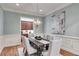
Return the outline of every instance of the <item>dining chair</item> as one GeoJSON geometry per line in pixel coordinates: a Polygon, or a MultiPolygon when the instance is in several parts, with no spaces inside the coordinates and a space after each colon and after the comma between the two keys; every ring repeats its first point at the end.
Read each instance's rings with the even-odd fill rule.
{"type": "MultiPolygon", "coordinates": [[[[50,35],[48,34],[44,34],[44,36],[45,40],[49,41],[49,45],[48,50],[45,50],[42,52],[43,56],[49,56],[50,54],[50,43],[51,45],[50,39],[50,35]]],[[[46,49],[45,47],[44,49],[46,49]]]]}
{"type": "Polygon", "coordinates": [[[28,38],[24,36],[22,36],[23,43],[24,47],[24,55],[26,52],[26,50],[29,56],[33,55],[38,51],[35,49],[30,45],[29,38],[28,38]]]}
{"type": "Polygon", "coordinates": [[[49,45],[49,49],[48,50],[43,52],[43,55],[46,56],[60,56],[60,51],[62,40],[60,37],[52,36],[54,35],[49,35],[48,40],[50,41],[49,45]]]}
{"type": "Polygon", "coordinates": [[[45,41],[46,40],[50,42],[49,45],[48,50],[46,50],[42,52],[43,56],[49,56],[50,54],[50,49],[51,45],[50,47],[51,43],[50,39],[51,41],[51,39],[49,34],[45,33],[44,34],[45,41]]]}
{"type": "Polygon", "coordinates": [[[51,42],[49,48],[50,46],[49,51],[49,55],[52,56],[60,56],[60,50],[62,41],[63,40],[59,37],[54,36],[56,37],[51,38],[51,42]]]}
{"type": "Polygon", "coordinates": [[[46,50],[42,52],[43,56],[50,56],[50,46],[51,42],[50,41],[48,50],[46,50]]]}

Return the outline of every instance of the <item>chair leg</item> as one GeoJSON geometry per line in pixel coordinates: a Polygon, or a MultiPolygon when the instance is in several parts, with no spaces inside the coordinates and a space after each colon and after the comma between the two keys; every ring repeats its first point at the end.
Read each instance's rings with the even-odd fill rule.
{"type": "Polygon", "coordinates": [[[26,49],[24,48],[23,50],[24,56],[28,56],[28,53],[26,49]]]}

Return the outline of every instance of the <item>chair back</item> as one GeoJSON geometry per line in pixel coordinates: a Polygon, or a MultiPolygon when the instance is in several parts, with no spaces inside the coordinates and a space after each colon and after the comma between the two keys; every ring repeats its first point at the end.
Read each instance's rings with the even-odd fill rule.
{"type": "Polygon", "coordinates": [[[52,40],[51,38],[51,42],[49,48],[49,52],[50,56],[59,56],[60,49],[61,47],[61,42],[62,44],[61,40],[62,42],[61,38],[56,39],[58,38],[55,39],[54,37],[52,40]]]}
{"type": "Polygon", "coordinates": [[[23,44],[26,52],[26,49],[29,55],[29,52],[28,52],[30,48],[30,46],[29,39],[27,37],[23,36],[22,35],[23,44]]]}
{"type": "Polygon", "coordinates": [[[27,37],[23,36],[23,42],[24,46],[30,46],[29,39],[27,37]]]}

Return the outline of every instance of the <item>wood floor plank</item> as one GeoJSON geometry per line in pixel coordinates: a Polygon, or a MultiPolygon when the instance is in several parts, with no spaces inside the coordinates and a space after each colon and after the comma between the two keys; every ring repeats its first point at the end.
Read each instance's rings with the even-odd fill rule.
{"type": "Polygon", "coordinates": [[[79,56],[75,54],[70,52],[63,49],[60,49],[60,54],[62,54],[64,56],[79,56]]]}
{"type": "Polygon", "coordinates": [[[17,46],[14,46],[10,47],[5,47],[2,51],[0,55],[3,56],[18,56],[19,55],[18,52],[17,48],[18,50],[17,46]]]}

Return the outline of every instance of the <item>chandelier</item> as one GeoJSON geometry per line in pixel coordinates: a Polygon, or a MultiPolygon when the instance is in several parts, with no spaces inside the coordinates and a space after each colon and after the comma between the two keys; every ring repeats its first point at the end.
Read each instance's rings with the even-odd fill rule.
{"type": "Polygon", "coordinates": [[[34,20],[34,24],[37,28],[41,23],[41,21],[39,19],[39,13],[38,2],[36,5],[36,16],[34,20]]]}

